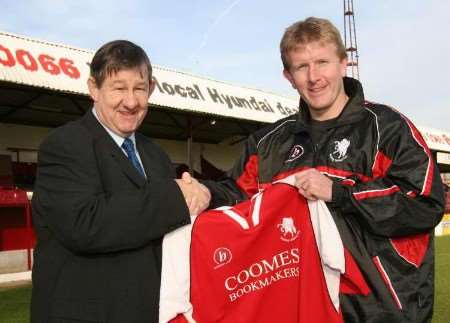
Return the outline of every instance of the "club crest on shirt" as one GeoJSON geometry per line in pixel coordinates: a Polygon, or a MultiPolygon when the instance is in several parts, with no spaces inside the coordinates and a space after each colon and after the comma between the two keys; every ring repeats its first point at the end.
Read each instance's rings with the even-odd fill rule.
{"type": "Polygon", "coordinates": [[[294,221],[292,217],[283,217],[281,223],[277,225],[277,227],[281,233],[281,237],[280,237],[282,241],[290,242],[296,240],[300,233],[295,226],[294,221]]]}
{"type": "Polygon", "coordinates": [[[228,248],[222,247],[216,249],[213,256],[213,259],[216,264],[217,265],[213,268],[216,269],[230,262],[232,258],[232,254],[230,250],[228,248]]]}
{"type": "Polygon", "coordinates": [[[285,160],[285,163],[294,161],[295,160],[302,156],[304,152],[304,148],[300,145],[294,145],[291,149],[288,156],[288,159],[285,160]]]}
{"type": "Polygon", "coordinates": [[[347,152],[350,145],[350,141],[348,139],[344,138],[342,140],[333,142],[333,152],[329,154],[329,157],[331,161],[336,162],[340,162],[346,159],[347,157],[347,152]]]}

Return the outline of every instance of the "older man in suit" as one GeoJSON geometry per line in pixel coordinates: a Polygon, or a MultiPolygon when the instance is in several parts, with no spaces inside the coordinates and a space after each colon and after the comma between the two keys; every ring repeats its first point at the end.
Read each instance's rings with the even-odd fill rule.
{"type": "Polygon", "coordinates": [[[142,48],[128,41],[113,41],[102,46],[93,57],[88,85],[95,107],[78,120],[56,129],[45,139],[40,148],[38,172],[33,201],[33,218],[38,240],[34,255],[31,315],[33,323],[66,322],[91,322],[128,323],[157,322],[161,263],[161,242],[164,234],[190,222],[189,214],[205,207],[209,202],[209,192],[194,180],[186,181],[174,180],[174,171],[166,154],[149,139],[136,132],[146,115],[148,107],[148,100],[155,86],[150,61],[142,48]]]}

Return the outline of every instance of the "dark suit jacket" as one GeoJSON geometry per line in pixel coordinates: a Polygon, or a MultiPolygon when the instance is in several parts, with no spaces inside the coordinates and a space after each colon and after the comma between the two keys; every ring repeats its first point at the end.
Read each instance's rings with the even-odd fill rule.
{"type": "Polygon", "coordinates": [[[89,110],[83,118],[56,129],[45,139],[40,148],[37,179],[33,199],[33,218],[38,240],[34,253],[33,280],[31,315],[33,323],[66,322],[95,322],[128,323],[158,322],[158,315],[161,262],[161,245],[163,234],[190,222],[189,213],[182,194],[174,180],[174,173],[169,159],[165,153],[147,138],[136,132],[136,144],[148,179],[142,177],[89,110]]]}

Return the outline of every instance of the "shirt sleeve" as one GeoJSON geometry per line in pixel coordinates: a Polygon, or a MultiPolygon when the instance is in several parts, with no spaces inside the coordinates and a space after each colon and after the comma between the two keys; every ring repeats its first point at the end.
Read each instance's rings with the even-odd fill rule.
{"type": "Polygon", "coordinates": [[[253,136],[250,136],[245,145],[239,158],[234,165],[232,169],[227,172],[225,176],[216,182],[212,181],[202,181],[203,184],[207,186],[213,196],[209,207],[214,208],[225,205],[234,205],[252,196],[258,192],[258,157],[255,140],[253,136]]]}

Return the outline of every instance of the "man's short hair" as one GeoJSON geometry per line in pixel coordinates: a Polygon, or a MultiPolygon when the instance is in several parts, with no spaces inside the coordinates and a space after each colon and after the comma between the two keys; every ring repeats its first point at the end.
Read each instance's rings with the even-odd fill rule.
{"type": "Polygon", "coordinates": [[[329,20],[315,17],[310,17],[302,21],[299,21],[293,24],[286,29],[281,41],[280,46],[281,58],[285,69],[288,70],[290,66],[290,63],[287,56],[290,51],[294,50],[299,46],[305,45],[312,42],[333,43],[336,47],[338,56],[341,60],[347,57],[346,50],[339,32],[338,30],[329,20]]]}
{"type": "Polygon", "coordinates": [[[125,69],[129,69],[145,67],[147,69],[149,80],[152,78],[152,67],[149,58],[143,49],[139,46],[127,40],[116,40],[107,43],[97,50],[90,64],[90,75],[95,81],[97,88],[101,87],[106,77],[125,69]]]}

